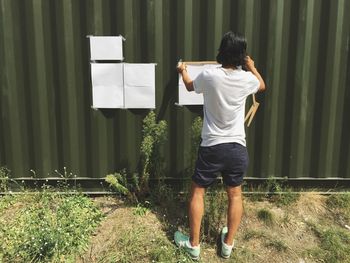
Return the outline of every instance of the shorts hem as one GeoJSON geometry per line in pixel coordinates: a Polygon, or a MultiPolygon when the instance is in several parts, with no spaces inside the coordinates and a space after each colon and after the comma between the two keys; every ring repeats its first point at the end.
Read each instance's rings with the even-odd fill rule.
{"type": "Polygon", "coordinates": [[[193,176],[192,177],[192,181],[198,185],[199,186],[203,188],[207,188],[211,186],[214,182],[214,181],[208,184],[204,185],[203,184],[200,180],[193,176]]]}
{"type": "Polygon", "coordinates": [[[229,183],[231,184],[227,183],[224,182],[225,185],[229,187],[237,187],[242,185],[243,183],[243,181],[239,183],[229,183]]]}

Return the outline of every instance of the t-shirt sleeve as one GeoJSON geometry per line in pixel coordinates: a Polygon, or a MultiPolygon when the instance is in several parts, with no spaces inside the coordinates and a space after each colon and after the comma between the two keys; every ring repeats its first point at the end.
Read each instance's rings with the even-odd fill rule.
{"type": "Polygon", "coordinates": [[[250,72],[247,72],[247,79],[246,88],[247,86],[246,92],[247,90],[247,96],[253,94],[254,94],[259,90],[260,84],[260,83],[258,79],[255,75],[250,72]]]}
{"type": "Polygon", "coordinates": [[[193,81],[193,83],[194,91],[199,94],[202,93],[203,93],[205,85],[206,85],[206,75],[207,75],[205,70],[204,69],[193,81]]]}

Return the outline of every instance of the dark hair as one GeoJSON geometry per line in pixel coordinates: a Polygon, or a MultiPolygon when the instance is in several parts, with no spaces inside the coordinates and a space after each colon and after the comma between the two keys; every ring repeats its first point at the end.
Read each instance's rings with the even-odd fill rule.
{"type": "Polygon", "coordinates": [[[221,43],[218,52],[219,52],[216,58],[217,62],[223,65],[224,66],[236,66],[234,67],[246,65],[245,64],[245,60],[247,55],[246,52],[247,45],[245,37],[243,35],[230,31],[226,33],[225,33],[221,41],[221,43]]]}

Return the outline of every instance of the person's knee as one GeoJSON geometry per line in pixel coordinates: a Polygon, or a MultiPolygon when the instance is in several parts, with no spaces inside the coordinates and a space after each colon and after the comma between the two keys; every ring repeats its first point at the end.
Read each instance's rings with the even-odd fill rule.
{"type": "Polygon", "coordinates": [[[229,200],[232,200],[241,198],[242,195],[241,186],[238,186],[234,187],[227,187],[227,195],[229,200]]]}

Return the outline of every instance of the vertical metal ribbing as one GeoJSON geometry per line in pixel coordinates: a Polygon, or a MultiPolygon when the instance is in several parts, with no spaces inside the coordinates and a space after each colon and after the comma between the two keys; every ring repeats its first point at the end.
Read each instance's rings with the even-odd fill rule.
{"type": "Polygon", "coordinates": [[[274,176],[279,172],[275,170],[281,158],[280,152],[277,156],[278,148],[281,144],[280,137],[280,130],[283,124],[282,120],[279,117],[281,113],[279,107],[281,99],[283,101],[283,93],[284,88],[281,82],[283,63],[283,52],[282,48],[283,44],[283,36],[285,1],[274,1],[271,6],[268,27],[269,25],[268,31],[269,39],[267,49],[267,73],[266,84],[268,89],[268,93],[264,104],[266,112],[264,123],[264,127],[266,132],[263,140],[262,169],[262,173],[263,177],[274,176]]]}
{"type": "MultiPolygon", "coordinates": [[[[181,168],[178,165],[178,159],[180,148],[178,145],[178,128],[179,122],[177,122],[178,118],[178,112],[180,109],[174,105],[176,101],[178,81],[178,77],[175,66],[181,55],[178,41],[181,28],[178,18],[178,13],[180,9],[180,1],[176,1],[168,0],[163,6],[163,10],[166,10],[163,17],[167,26],[163,25],[164,35],[164,64],[164,84],[163,94],[159,110],[158,118],[163,118],[168,120],[168,140],[165,145],[168,155],[168,159],[166,159],[167,165],[166,164],[168,174],[177,174],[181,168]]],[[[157,74],[159,74],[159,68],[163,66],[159,64],[157,66],[157,74]]],[[[160,87],[157,84],[156,88],[160,87]]]]}
{"type": "MultiPolygon", "coordinates": [[[[123,139],[121,146],[123,150],[122,154],[127,164],[126,167],[132,170],[136,169],[138,159],[134,157],[139,155],[139,150],[136,148],[138,147],[136,137],[141,135],[141,131],[137,129],[136,122],[137,121],[136,117],[133,113],[128,110],[126,110],[121,113],[120,125],[120,129],[123,129],[121,135],[123,139]]],[[[139,41],[137,37],[136,24],[138,20],[135,5],[138,1],[123,0],[123,10],[124,14],[123,21],[123,30],[122,35],[125,36],[126,40],[124,48],[125,56],[125,61],[130,62],[137,62],[137,57],[135,53],[135,47],[139,41]]]]}
{"type": "MultiPolygon", "coordinates": [[[[344,56],[346,59],[344,66],[344,68],[346,64],[345,79],[345,91],[343,99],[344,103],[343,112],[342,125],[341,148],[339,161],[338,165],[339,169],[338,172],[340,177],[350,178],[350,135],[349,137],[350,131],[350,123],[348,120],[350,109],[350,103],[346,103],[350,101],[350,90],[349,86],[350,80],[350,30],[348,26],[347,30],[348,34],[347,38],[347,42],[345,48],[344,56]]],[[[349,3],[346,9],[347,10],[350,8],[349,3]]],[[[349,17],[348,19],[347,23],[349,24],[349,17]]]]}
{"type": "Polygon", "coordinates": [[[245,0],[244,13],[244,34],[247,40],[247,42],[252,44],[253,42],[253,31],[255,19],[254,4],[254,0],[247,0],[246,2],[245,0]]]}
{"type": "MultiPolygon", "coordinates": [[[[176,143],[176,173],[179,177],[183,175],[184,171],[189,165],[189,160],[186,156],[189,150],[190,140],[188,133],[188,128],[191,124],[191,115],[187,107],[178,107],[176,110],[176,143]]],[[[177,17],[178,23],[177,34],[183,36],[181,43],[179,43],[178,52],[179,56],[186,60],[191,60],[193,55],[193,37],[192,39],[193,31],[193,0],[188,1],[187,0],[179,2],[179,10],[183,10],[179,12],[177,17]]]]}
{"type": "Polygon", "coordinates": [[[50,46],[50,25],[45,23],[49,12],[48,3],[40,0],[25,3],[32,6],[26,6],[27,18],[27,28],[24,33],[28,34],[28,39],[34,39],[26,44],[28,57],[27,56],[28,65],[36,65],[34,66],[29,66],[29,74],[31,90],[32,122],[31,128],[33,136],[32,140],[36,146],[33,150],[35,158],[34,166],[38,176],[46,177],[54,168],[58,168],[56,122],[54,111],[46,109],[55,108],[56,103],[53,90],[52,79],[52,68],[51,63],[52,59],[48,53],[50,46]],[[28,30],[30,26],[33,30],[28,30]]]}
{"type": "Polygon", "coordinates": [[[201,113],[194,107],[175,107],[177,88],[175,65],[178,58],[189,60],[214,60],[222,34],[230,29],[244,33],[248,40],[248,48],[265,80],[268,88],[266,93],[257,95],[260,106],[252,124],[247,130],[247,140],[251,163],[248,176],[257,177],[278,176],[301,177],[350,177],[350,147],[348,114],[350,58],[349,52],[350,2],[346,0],[308,0],[268,0],[264,1],[244,0],[155,0],[87,1],[0,0],[0,55],[2,59],[0,101],[0,165],[8,166],[15,177],[30,176],[29,169],[34,169],[38,176],[46,176],[48,172],[65,167],[81,176],[102,177],[109,172],[126,167],[131,173],[136,170],[139,159],[139,149],[141,138],[142,120],[147,110],[91,110],[91,85],[88,54],[89,44],[86,35],[122,35],[127,38],[124,44],[125,62],[156,62],[156,110],[159,118],[167,120],[169,125],[169,139],[164,149],[168,176],[182,176],[189,167],[190,136],[189,132],[193,118],[201,113]]]}
{"type": "MultiPolygon", "coordinates": [[[[91,133],[90,137],[91,143],[91,147],[89,153],[91,160],[94,164],[92,170],[93,175],[100,175],[105,174],[108,166],[108,157],[107,152],[108,144],[111,144],[110,139],[108,136],[106,119],[104,119],[101,111],[94,111],[91,109],[85,109],[89,112],[90,120],[91,133]]],[[[90,26],[88,29],[88,35],[92,35],[99,36],[105,34],[104,28],[103,17],[104,19],[103,6],[102,1],[91,0],[89,4],[91,8],[88,10],[90,11],[87,16],[89,21],[91,21],[90,26]]],[[[86,87],[87,91],[91,92],[90,88],[86,87]]],[[[90,43],[85,43],[88,45],[90,43]]]]}
{"type": "Polygon", "coordinates": [[[6,154],[5,165],[12,171],[12,175],[16,177],[25,176],[29,174],[30,160],[31,149],[28,148],[28,141],[30,141],[28,130],[29,120],[26,119],[27,111],[27,103],[23,96],[28,84],[23,82],[23,66],[22,62],[23,56],[23,52],[21,48],[21,37],[20,26],[18,22],[21,18],[18,7],[22,4],[17,1],[9,1],[1,0],[1,7],[0,25],[3,35],[3,55],[2,69],[4,78],[1,82],[1,108],[2,106],[1,126],[5,150],[6,154]]]}
{"type": "MultiPolygon", "coordinates": [[[[148,8],[153,11],[153,15],[154,19],[152,23],[150,23],[149,28],[148,32],[152,32],[150,37],[151,39],[149,47],[155,46],[154,53],[147,62],[157,62],[156,71],[156,81],[157,87],[165,87],[164,78],[165,71],[163,65],[165,65],[164,48],[165,50],[164,43],[164,26],[166,26],[164,16],[165,11],[163,6],[164,4],[162,0],[155,0],[153,8],[148,8]]],[[[156,89],[156,103],[159,105],[162,98],[163,88],[156,89]]],[[[151,50],[154,50],[150,48],[148,52],[152,53],[151,50]]]]}
{"type": "MultiPolygon", "coordinates": [[[[259,64],[258,52],[257,47],[259,43],[257,43],[259,36],[255,30],[257,24],[259,24],[259,12],[260,4],[254,5],[255,1],[247,1],[242,9],[244,8],[244,31],[243,32],[247,40],[247,52],[255,61],[257,68],[259,64]]],[[[247,146],[249,154],[250,165],[248,171],[247,176],[260,176],[260,172],[255,174],[254,170],[254,166],[256,165],[256,160],[258,160],[259,153],[256,152],[256,146],[255,148],[256,140],[255,133],[257,116],[253,122],[250,127],[246,129],[246,136],[247,146]]],[[[252,102],[251,97],[248,97],[246,103],[246,109],[248,110],[252,102]]],[[[261,106],[259,110],[261,113],[261,106]]],[[[257,140],[261,140],[258,137],[257,140]]]]}
{"type": "Polygon", "coordinates": [[[319,16],[317,7],[314,1],[308,1],[305,5],[301,6],[301,19],[299,35],[297,46],[297,63],[295,79],[296,80],[295,84],[293,112],[293,125],[291,155],[290,176],[295,177],[296,175],[305,176],[309,170],[311,142],[310,132],[312,131],[312,117],[311,113],[314,106],[314,97],[313,86],[315,68],[311,66],[315,63],[317,48],[317,43],[312,41],[318,37],[316,37],[318,32],[317,24],[315,19],[319,16]]]}
{"type": "MultiPolygon", "coordinates": [[[[2,128],[5,123],[5,98],[4,100],[5,95],[3,93],[5,90],[7,80],[6,77],[6,71],[4,70],[0,70],[0,118],[2,125],[0,129],[0,166],[5,166],[6,162],[6,154],[5,139],[4,141],[5,135],[5,130],[2,128]]],[[[6,10],[5,5],[3,1],[0,1],[0,34],[0,57],[4,58],[5,56],[4,43],[5,39],[4,36],[4,32],[5,28],[3,27],[4,23],[4,11],[6,10]]]]}
{"type": "MultiPolygon", "coordinates": [[[[169,118],[169,115],[165,116],[165,109],[160,108],[165,106],[165,102],[163,102],[164,96],[168,89],[167,85],[166,80],[169,76],[169,70],[171,75],[171,70],[167,66],[171,63],[169,57],[165,54],[168,54],[168,44],[170,35],[167,35],[169,28],[169,13],[171,12],[168,8],[164,8],[169,6],[169,1],[159,0],[155,0],[153,9],[149,8],[154,13],[149,15],[149,17],[154,19],[148,23],[148,32],[152,32],[148,47],[153,47],[154,45],[155,49],[149,48],[148,52],[154,55],[149,57],[148,62],[155,62],[158,64],[155,66],[156,80],[156,105],[163,105],[156,109],[158,119],[165,118],[169,118]],[[161,113],[164,116],[160,116],[161,113]]],[[[170,151],[169,142],[166,142],[164,146],[161,150],[162,159],[166,160],[170,160],[171,151],[170,151]]],[[[168,161],[167,170],[165,175],[169,173],[169,168],[171,165],[170,161],[168,161]]],[[[168,131],[168,138],[170,134],[170,131],[168,131]]],[[[173,69],[175,72],[175,65],[173,69]]]]}
{"type": "Polygon", "coordinates": [[[325,98],[323,102],[322,109],[323,121],[321,131],[322,146],[321,147],[319,169],[325,175],[331,176],[333,177],[339,175],[340,170],[337,165],[340,156],[341,135],[342,119],[345,89],[345,81],[346,75],[344,71],[344,65],[346,62],[346,53],[349,35],[349,19],[346,10],[349,10],[349,6],[348,1],[339,0],[332,2],[331,10],[331,25],[329,29],[328,44],[327,65],[325,94],[325,98]]]}
{"type": "Polygon", "coordinates": [[[205,53],[203,59],[207,60],[212,57],[214,57],[217,43],[214,43],[215,33],[215,7],[216,1],[205,1],[205,6],[203,2],[203,12],[204,13],[198,14],[202,16],[201,20],[202,22],[202,26],[203,26],[205,30],[202,30],[202,33],[203,41],[205,41],[205,48],[206,46],[205,53]]]}
{"type": "Polygon", "coordinates": [[[214,26],[213,51],[212,50],[213,54],[212,56],[215,58],[217,48],[219,45],[220,41],[222,37],[223,31],[223,18],[224,20],[223,13],[223,9],[224,5],[223,0],[217,0],[215,1],[214,12],[215,12],[214,19],[213,24],[214,22],[214,26]]]}
{"type": "Polygon", "coordinates": [[[81,64],[79,63],[80,53],[75,47],[82,45],[78,36],[79,31],[75,31],[79,24],[74,20],[79,9],[75,9],[74,3],[69,0],[63,0],[55,5],[60,10],[58,23],[61,28],[57,37],[58,41],[62,46],[61,52],[63,52],[60,62],[60,81],[61,99],[62,125],[61,129],[63,142],[63,159],[64,165],[74,173],[78,172],[82,175],[86,174],[85,158],[86,154],[84,141],[83,124],[83,116],[84,110],[81,103],[82,93],[81,76],[81,64]]]}

